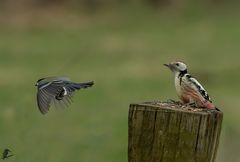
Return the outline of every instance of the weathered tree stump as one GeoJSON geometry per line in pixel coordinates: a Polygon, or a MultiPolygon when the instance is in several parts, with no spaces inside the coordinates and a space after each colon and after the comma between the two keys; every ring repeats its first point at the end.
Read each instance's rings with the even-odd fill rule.
{"type": "Polygon", "coordinates": [[[147,102],[149,103],[135,104],[131,104],[129,111],[129,130],[128,147],[128,162],[214,162],[215,160],[220,137],[222,118],[223,120],[223,113],[219,111],[193,108],[184,106],[179,104],[158,102],[147,102]]]}

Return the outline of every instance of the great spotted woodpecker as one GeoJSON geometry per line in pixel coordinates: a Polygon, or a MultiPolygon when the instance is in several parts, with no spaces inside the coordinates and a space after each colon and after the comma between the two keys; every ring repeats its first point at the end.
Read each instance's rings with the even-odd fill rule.
{"type": "Polygon", "coordinates": [[[199,107],[211,109],[217,109],[213,103],[212,102],[208,94],[201,84],[187,72],[187,67],[184,63],[180,62],[173,62],[168,64],[163,64],[166,66],[174,73],[175,79],[175,87],[178,95],[181,101],[185,104],[193,104],[197,107],[199,107]]]}

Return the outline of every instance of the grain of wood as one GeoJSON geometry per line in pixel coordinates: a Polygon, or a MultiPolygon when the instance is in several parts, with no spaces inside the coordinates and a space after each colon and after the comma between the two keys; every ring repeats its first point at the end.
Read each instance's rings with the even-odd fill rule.
{"type": "Polygon", "coordinates": [[[134,104],[130,104],[129,115],[129,128],[128,161],[131,162],[213,162],[215,161],[221,129],[221,125],[223,117],[223,113],[215,110],[211,111],[204,109],[193,109],[189,107],[185,107],[178,104],[155,102],[148,102],[150,103],[134,104]]]}

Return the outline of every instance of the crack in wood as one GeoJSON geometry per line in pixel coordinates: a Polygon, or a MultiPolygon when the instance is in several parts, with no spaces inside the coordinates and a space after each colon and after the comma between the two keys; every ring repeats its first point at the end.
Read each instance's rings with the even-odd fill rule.
{"type": "Polygon", "coordinates": [[[195,152],[197,152],[198,145],[199,139],[200,130],[202,118],[202,116],[200,116],[198,127],[197,135],[195,147],[195,152]]]}

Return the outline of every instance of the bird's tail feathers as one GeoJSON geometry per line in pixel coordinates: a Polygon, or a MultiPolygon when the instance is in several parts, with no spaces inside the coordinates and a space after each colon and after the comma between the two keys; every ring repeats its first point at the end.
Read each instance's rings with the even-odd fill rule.
{"type": "Polygon", "coordinates": [[[91,87],[92,85],[93,87],[94,83],[92,80],[91,82],[81,83],[73,83],[74,88],[78,89],[91,87]]]}
{"type": "Polygon", "coordinates": [[[205,102],[203,106],[209,109],[216,109],[216,106],[212,103],[208,101],[206,103],[205,102]]]}

